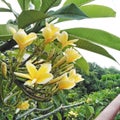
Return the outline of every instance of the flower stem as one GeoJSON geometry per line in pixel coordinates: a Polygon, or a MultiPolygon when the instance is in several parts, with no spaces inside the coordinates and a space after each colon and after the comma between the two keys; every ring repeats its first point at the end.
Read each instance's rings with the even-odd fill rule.
{"type": "Polygon", "coordinates": [[[21,63],[23,56],[25,52],[25,49],[21,49],[18,54],[17,61],[18,65],[21,63]]]}
{"type": "Polygon", "coordinates": [[[2,106],[3,100],[3,89],[2,78],[0,81],[0,106],[2,106]]]}

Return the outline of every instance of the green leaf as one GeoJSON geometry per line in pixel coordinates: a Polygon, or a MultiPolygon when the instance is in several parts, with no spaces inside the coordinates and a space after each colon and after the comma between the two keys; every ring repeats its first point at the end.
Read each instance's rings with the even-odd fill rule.
{"type": "Polygon", "coordinates": [[[87,119],[89,119],[90,118],[93,113],[94,115],[94,107],[92,106],[86,106],[86,109],[87,113],[86,111],[87,119]]]}
{"type": "MultiPolygon", "coordinates": [[[[74,39],[79,39],[76,43],[77,47],[80,48],[87,50],[92,52],[97,53],[112,59],[112,60],[116,61],[114,57],[113,57],[102,47],[93,43],[94,42],[88,41],[94,38],[94,35],[93,37],[92,35],[93,38],[88,39],[90,38],[86,37],[88,36],[86,35],[90,33],[88,32],[85,33],[87,34],[83,37],[81,34],[82,32],[80,34],[79,30],[82,31],[82,30],[80,29],[86,29],[88,28],[75,28],[66,30],[64,30],[70,34],[68,35],[74,39]],[[77,32],[79,33],[76,33],[77,32]]],[[[97,35],[96,38],[97,40],[99,37],[97,39],[97,35]]]]}
{"type": "Polygon", "coordinates": [[[0,12],[12,12],[10,9],[4,8],[0,8],[0,12]]]}
{"type": "Polygon", "coordinates": [[[12,35],[9,29],[10,26],[15,27],[13,25],[7,24],[0,24],[0,40],[7,40],[11,38],[12,36],[12,35]]]}
{"type": "Polygon", "coordinates": [[[35,10],[40,10],[40,5],[41,7],[42,1],[40,0],[31,0],[32,4],[35,6],[35,10]]]}
{"type": "Polygon", "coordinates": [[[89,2],[93,1],[95,0],[65,0],[67,1],[63,4],[66,5],[73,3],[77,5],[78,6],[80,6],[89,2]]]}
{"type": "Polygon", "coordinates": [[[84,108],[85,112],[84,112],[86,120],[90,120],[91,115],[94,114],[94,107],[90,106],[86,104],[85,103],[84,108]]]}
{"type": "Polygon", "coordinates": [[[93,106],[89,106],[89,110],[91,114],[94,114],[95,110],[94,112],[94,107],[93,106]]]}
{"type": "Polygon", "coordinates": [[[80,8],[87,16],[92,17],[114,17],[116,14],[116,12],[111,8],[101,5],[84,5],[86,6],[81,6],[80,8]]]}
{"type": "Polygon", "coordinates": [[[30,4],[30,0],[17,0],[22,10],[28,10],[30,4]]]}
{"type": "Polygon", "coordinates": [[[95,112],[95,117],[97,117],[100,113],[105,107],[106,106],[101,106],[97,107],[97,108],[95,112]]]}
{"type": "Polygon", "coordinates": [[[84,72],[88,75],[89,73],[89,65],[87,61],[82,57],[83,58],[78,59],[75,63],[76,66],[78,67],[84,72]]]}
{"type": "Polygon", "coordinates": [[[40,11],[44,13],[45,13],[51,8],[57,6],[61,3],[62,0],[42,0],[42,5],[40,11]]]}
{"type": "Polygon", "coordinates": [[[76,43],[77,45],[77,47],[87,50],[92,52],[97,53],[112,59],[115,61],[116,61],[114,57],[111,56],[104,48],[100,46],[85,40],[86,39],[78,39],[80,40],[76,43]]]}
{"type": "Polygon", "coordinates": [[[62,1],[63,0],[56,0],[54,4],[53,3],[52,7],[57,7],[62,1]]]}
{"type": "Polygon", "coordinates": [[[65,6],[53,13],[51,15],[61,18],[65,18],[74,19],[83,19],[88,17],[74,4],[70,4],[70,5],[65,6]]]}
{"type": "Polygon", "coordinates": [[[58,119],[58,120],[62,120],[62,115],[58,112],[57,111],[56,115],[58,119]]]}
{"type": "Polygon", "coordinates": [[[43,13],[39,12],[41,11],[31,10],[26,10],[28,11],[24,11],[19,15],[18,20],[18,24],[19,28],[23,28],[26,27],[26,26],[38,21],[42,20],[48,17],[48,16],[43,13]]]}
{"type": "Polygon", "coordinates": [[[69,34],[71,34],[80,38],[81,39],[87,39],[85,40],[89,41],[99,44],[112,48],[118,50],[120,50],[120,38],[112,34],[102,30],[89,28],[75,28],[67,30],[69,34]]]}

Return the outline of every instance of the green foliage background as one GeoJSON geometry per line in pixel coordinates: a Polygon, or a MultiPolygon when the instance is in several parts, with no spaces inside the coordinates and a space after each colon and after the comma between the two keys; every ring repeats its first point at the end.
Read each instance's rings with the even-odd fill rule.
{"type": "MultiPolygon", "coordinates": [[[[94,120],[107,105],[119,94],[120,90],[120,71],[114,68],[102,68],[98,65],[94,63],[89,63],[90,67],[90,71],[89,75],[87,75],[82,72],[84,75],[85,81],[82,81],[84,82],[78,84],[75,88],[69,91],[64,91],[64,99],[66,99],[67,103],[78,103],[78,101],[81,102],[83,101],[84,103],[80,106],[73,108],[69,109],[69,111],[67,111],[61,112],[62,118],[61,120],[63,119],[70,120],[68,119],[76,120],[74,119],[83,120],[94,120]],[[77,117],[73,116],[75,115],[70,115],[70,111],[72,111],[76,113],[77,115],[77,117]]],[[[120,116],[119,113],[114,120],[119,120],[120,116]]],[[[81,74],[81,72],[79,69],[78,70],[81,74]]]]}

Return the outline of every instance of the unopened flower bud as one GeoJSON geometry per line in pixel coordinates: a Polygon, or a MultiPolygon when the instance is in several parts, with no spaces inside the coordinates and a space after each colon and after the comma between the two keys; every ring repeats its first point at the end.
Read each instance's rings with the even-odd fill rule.
{"type": "Polygon", "coordinates": [[[6,79],[7,76],[7,64],[4,62],[1,63],[1,68],[2,74],[6,79]]]}

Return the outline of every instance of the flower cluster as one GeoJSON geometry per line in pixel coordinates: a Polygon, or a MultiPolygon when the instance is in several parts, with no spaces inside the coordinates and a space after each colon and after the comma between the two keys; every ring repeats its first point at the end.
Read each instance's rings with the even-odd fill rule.
{"type": "MultiPolygon", "coordinates": [[[[23,72],[19,72],[19,69],[13,73],[17,76],[18,81],[20,77],[21,78],[25,79],[24,80],[23,86],[28,88],[29,86],[30,90],[31,90],[35,91],[34,95],[36,95],[38,99],[38,97],[36,91],[42,92],[44,90],[45,97],[49,95],[49,96],[53,96],[52,95],[60,90],[73,88],[77,83],[84,80],[80,74],[76,73],[76,69],[74,68],[74,64],[77,60],[81,58],[81,56],[79,52],[74,48],[75,44],[78,40],[77,39],[69,40],[68,33],[64,31],[61,33],[59,28],[55,27],[54,24],[50,24],[46,23],[46,27],[42,29],[42,35],[43,37],[41,38],[34,33],[31,33],[27,35],[23,29],[18,30],[18,32],[17,32],[13,29],[12,28],[13,38],[17,43],[18,45],[20,50],[24,50],[25,48],[31,44],[36,40],[39,44],[34,44],[34,51],[32,57],[28,57],[28,59],[24,61],[26,70],[23,72]]],[[[25,109],[21,107],[23,105],[19,105],[18,109],[25,109]]],[[[28,103],[29,102],[25,103],[28,104],[28,103]]]]}

